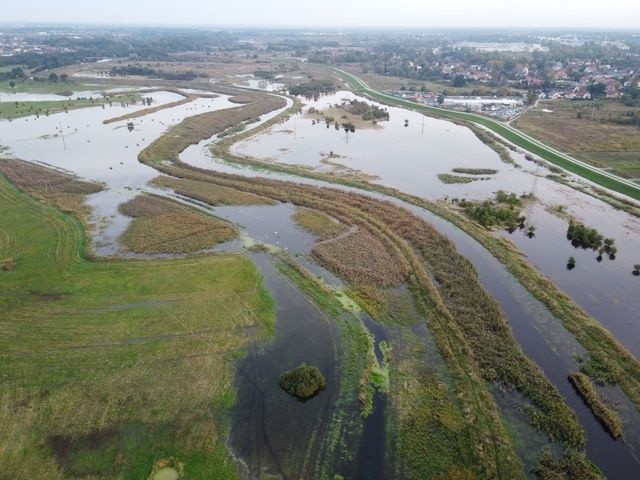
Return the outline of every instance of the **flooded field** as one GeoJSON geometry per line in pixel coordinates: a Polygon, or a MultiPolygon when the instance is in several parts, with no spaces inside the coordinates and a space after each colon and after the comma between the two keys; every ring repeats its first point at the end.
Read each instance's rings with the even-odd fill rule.
{"type": "Polygon", "coordinates": [[[536,205],[524,210],[528,225],[536,226],[536,237],[528,238],[522,230],[510,235],[499,233],[512,240],[543,273],[547,275],[593,316],[599,320],[629,349],[638,357],[640,353],[640,281],[631,275],[634,265],[640,262],[640,220],[597,199],[544,177],[551,171],[526,160],[524,154],[511,152],[514,164],[504,164],[495,152],[479,140],[469,129],[399,108],[385,107],[389,112],[390,120],[381,122],[374,128],[359,129],[347,135],[342,129],[326,128],[324,121],[315,122],[304,113],[310,108],[322,109],[357,98],[351,92],[339,92],[314,101],[301,113],[259,135],[239,143],[232,148],[235,153],[293,165],[301,165],[322,171],[334,169],[334,163],[377,177],[371,181],[427,199],[491,199],[497,190],[504,190],[521,195],[534,194],[537,199],[536,205]],[[569,216],[598,229],[604,236],[615,239],[618,250],[615,260],[596,261],[597,251],[576,249],[565,239],[569,216]],[[480,179],[468,184],[445,184],[438,179],[438,174],[449,173],[455,168],[485,168],[497,170],[495,175],[477,175],[480,179]],[[578,263],[575,270],[566,270],[567,258],[574,256],[578,263]],[[559,206],[563,207],[564,219],[548,211],[559,206]]]}
{"type": "MultiPolygon", "coordinates": [[[[313,120],[304,112],[234,147],[235,153],[323,170],[334,169],[336,164],[377,177],[374,181],[428,199],[489,199],[499,189],[525,194],[534,193],[539,200],[525,212],[530,222],[537,227],[535,238],[527,238],[522,232],[496,233],[512,240],[538,267],[628,347],[636,356],[640,356],[640,282],[630,274],[632,265],[640,262],[640,221],[586,195],[540,176],[549,172],[525,160],[523,154],[513,154],[514,164],[506,164],[468,129],[397,108],[389,108],[390,121],[349,134],[313,120]],[[575,249],[566,238],[567,219],[548,212],[556,205],[565,205],[565,212],[614,238],[619,252],[615,259],[597,262],[593,251],[575,249]],[[498,172],[468,184],[445,184],[437,177],[456,168],[492,168],[498,172]],[[578,260],[576,268],[568,271],[565,260],[572,255],[578,260]]],[[[388,451],[391,417],[389,396],[376,391],[371,415],[360,417],[358,402],[340,403],[346,384],[342,371],[345,352],[343,319],[334,318],[280,270],[272,254],[249,252],[277,306],[274,338],[266,342],[253,339],[245,357],[237,362],[236,388],[237,396],[231,422],[230,447],[251,478],[311,478],[316,471],[344,473],[348,479],[386,479],[394,460],[388,451]],[[304,361],[318,366],[327,379],[327,388],[318,396],[304,403],[291,398],[278,386],[277,376],[304,361]],[[353,453],[346,459],[331,440],[337,420],[350,422],[340,438],[353,453]]],[[[42,117],[0,122],[0,140],[16,158],[49,165],[105,184],[106,190],[88,197],[94,225],[94,251],[103,255],[118,253],[118,237],[131,221],[118,213],[118,206],[143,191],[179,198],[173,191],[147,185],[159,172],[139,162],[137,154],[171,126],[198,113],[237,106],[223,96],[204,98],[133,119],[133,129],[127,128],[127,120],[104,125],[103,121],[144,107],[97,107],[42,117]]],[[[423,209],[370,192],[369,196],[390,201],[412,211],[453,241],[458,251],[471,261],[485,289],[497,300],[523,350],[542,370],[576,414],[587,435],[586,452],[610,479],[625,478],[640,470],[640,416],[620,389],[602,388],[602,392],[618,406],[626,430],[623,440],[613,440],[566,378],[569,373],[579,369],[578,359],[587,356],[584,349],[543,304],[537,301],[487,250],[456,227],[423,209]]],[[[219,251],[246,251],[245,247],[260,243],[289,255],[328,284],[341,288],[343,282],[319,265],[311,253],[316,239],[292,220],[296,208],[291,204],[210,207],[193,204],[240,227],[241,239],[221,245],[219,251]]],[[[491,391],[514,435],[528,475],[543,447],[549,444],[544,435],[532,429],[522,411],[527,400],[495,383],[491,391]]],[[[207,170],[353,190],[316,181],[234,166],[212,158],[207,148],[216,136],[185,149],[181,161],[207,170]]],[[[371,336],[377,362],[384,360],[380,341],[401,345],[405,331],[375,322],[365,314],[349,312],[371,336]]],[[[407,329],[427,345],[429,361],[423,367],[446,374],[443,362],[421,318],[407,329]]],[[[355,97],[346,91],[309,103],[318,110],[355,97]]],[[[155,106],[174,102],[182,96],[163,91],[151,93],[155,106]]],[[[263,116],[255,125],[268,121],[282,109],[263,116]]]]}

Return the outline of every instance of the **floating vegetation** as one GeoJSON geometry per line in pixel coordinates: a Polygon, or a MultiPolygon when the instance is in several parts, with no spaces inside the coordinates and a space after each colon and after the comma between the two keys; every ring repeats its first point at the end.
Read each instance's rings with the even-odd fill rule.
{"type": "Polygon", "coordinates": [[[443,173],[445,174],[437,174],[439,180],[446,184],[467,184],[481,179],[479,177],[475,177],[456,175],[449,174],[443,173]]]}
{"type": "Polygon", "coordinates": [[[305,401],[316,396],[318,393],[326,388],[326,380],[323,374],[317,367],[308,365],[303,363],[296,368],[283,373],[280,377],[279,382],[280,387],[290,395],[301,401],[305,401]]]}
{"type": "Polygon", "coordinates": [[[572,256],[568,259],[566,267],[569,270],[571,270],[575,268],[576,264],[576,259],[572,256]]]}
{"type": "Polygon", "coordinates": [[[634,268],[632,272],[632,275],[636,276],[640,276],[640,264],[636,264],[635,263],[634,268]]]}
{"type": "Polygon", "coordinates": [[[468,168],[456,167],[451,170],[455,173],[471,175],[495,175],[498,171],[494,169],[484,168],[468,168]]]}
{"type": "Polygon", "coordinates": [[[623,424],[617,412],[606,405],[603,401],[596,388],[590,380],[588,376],[583,373],[571,373],[568,377],[570,381],[595,415],[607,429],[613,437],[617,439],[623,435],[623,424]]]}

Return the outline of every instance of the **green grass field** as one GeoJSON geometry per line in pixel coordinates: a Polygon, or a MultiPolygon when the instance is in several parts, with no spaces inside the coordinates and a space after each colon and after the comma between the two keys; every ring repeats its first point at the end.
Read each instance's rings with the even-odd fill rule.
{"type": "Polygon", "coordinates": [[[184,465],[185,479],[231,479],[238,475],[225,447],[228,408],[234,401],[232,361],[239,356],[250,335],[266,335],[273,330],[273,304],[254,265],[242,255],[208,256],[176,260],[140,261],[89,261],[84,254],[86,242],[84,228],[79,219],[22,194],[0,174],[0,260],[13,259],[0,274],[0,478],[23,479],[103,478],[108,479],[148,479],[156,462],[174,457],[184,465]]]}

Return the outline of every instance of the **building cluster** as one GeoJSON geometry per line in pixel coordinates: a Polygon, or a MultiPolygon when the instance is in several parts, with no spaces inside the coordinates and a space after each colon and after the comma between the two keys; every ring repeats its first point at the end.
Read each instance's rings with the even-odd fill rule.
{"type": "MultiPolygon", "coordinates": [[[[73,52],[73,50],[65,47],[58,47],[47,45],[43,43],[39,43],[36,39],[18,35],[9,35],[0,33],[0,56],[7,57],[25,54],[56,54],[73,52]]],[[[47,36],[47,33],[43,32],[39,35],[43,38],[47,36]]]]}

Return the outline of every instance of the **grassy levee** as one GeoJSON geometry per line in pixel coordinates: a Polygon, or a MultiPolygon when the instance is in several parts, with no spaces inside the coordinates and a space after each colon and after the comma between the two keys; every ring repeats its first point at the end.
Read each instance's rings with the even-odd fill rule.
{"type": "Polygon", "coordinates": [[[354,91],[382,103],[406,108],[440,118],[463,121],[482,126],[494,132],[510,142],[564,169],[611,190],[625,195],[636,200],[640,200],[640,187],[630,182],[590,167],[582,162],[571,159],[523,133],[509,126],[483,116],[471,113],[453,111],[441,108],[423,105],[383,93],[369,87],[354,75],[339,69],[330,68],[333,72],[344,78],[354,91]]]}
{"type": "Polygon", "coordinates": [[[426,200],[394,189],[355,178],[348,178],[289,165],[265,161],[251,157],[234,155],[229,152],[230,146],[239,138],[247,138],[256,133],[255,129],[251,132],[244,132],[237,137],[223,140],[215,144],[212,148],[214,155],[229,162],[285,174],[344,185],[393,197],[429,211],[450,222],[480,243],[507,268],[535,298],[543,303],[551,312],[576,338],[589,354],[590,359],[586,366],[585,371],[594,381],[618,384],[640,411],[640,363],[613,335],[553,283],[550,279],[539,272],[511,242],[493,235],[487,229],[452,210],[443,204],[426,200]]]}
{"type": "Polygon", "coordinates": [[[148,478],[158,460],[174,458],[183,463],[186,478],[231,480],[239,475],[226,449],[227,412],[234,399],[232,365],[251,335],[265,335],[273,330],[273,303],[262,286],[261,276],[249,260],[241,256],[207,256],[176,260],[92,261],[85,257],[86,236],[81,220],[23,194],[0,174],[0,258],[14,258],[14,269],[0,272],[0,446],[1,478],[23,479],[108,478],[137,479],[148,478]]]}

